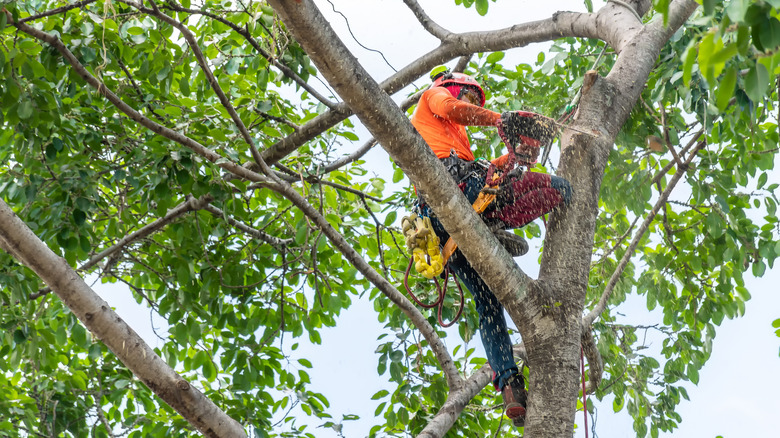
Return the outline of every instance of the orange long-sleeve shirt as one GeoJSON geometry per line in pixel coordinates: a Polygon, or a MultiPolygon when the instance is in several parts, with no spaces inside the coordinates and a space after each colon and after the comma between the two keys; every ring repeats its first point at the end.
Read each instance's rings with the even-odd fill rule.
{"type": "Polygon", "coordinates": [[[474,160],[465,126],[494,126],[500,118],[500,114],[475,105],[458,100],[444,87],[434,87],[424,92],[411,119],[412,124],[422,136],[438,158],[445,158],[450,156],[450,150],[454,148],[459,158],[467,160],[474,160]]]}

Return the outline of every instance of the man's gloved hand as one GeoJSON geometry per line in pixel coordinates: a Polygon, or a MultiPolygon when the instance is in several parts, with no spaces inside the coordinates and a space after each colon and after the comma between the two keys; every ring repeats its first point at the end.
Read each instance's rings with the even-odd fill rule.
{"type": "Polygon", "coordinates": [[[519,144],[514,148],[515,153],[521,161],[527,164],[532,164],[536,162],[539,156],[540,152],[540,147],[536,146],[530,145],[521,140],[519,144]]]}
{"type": "MultiPolygon", "coordinates": [[[[556,131],[554,124],[547,118],[535,113],[519,111],[503,112],[499,121],[499,127],[506,139],[513,148],[524,145],[535,147],[537,156],[539,148],[551,142],[555,135],[556,131]]],[[[515,152],[527,154],[532,151],[522,150],[515,152]]]]}

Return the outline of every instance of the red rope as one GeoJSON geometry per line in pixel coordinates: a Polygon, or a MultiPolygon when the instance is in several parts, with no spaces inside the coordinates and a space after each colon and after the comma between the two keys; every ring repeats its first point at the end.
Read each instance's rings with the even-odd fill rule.
{"type": "Polygon", "coordinates": [[[581,345],[581,361],[582,383],[583,406],[584,420],[585,438],[588,438],[587,400],[585,386],[585,376],[584,357],[584,353],[581,345]]]}

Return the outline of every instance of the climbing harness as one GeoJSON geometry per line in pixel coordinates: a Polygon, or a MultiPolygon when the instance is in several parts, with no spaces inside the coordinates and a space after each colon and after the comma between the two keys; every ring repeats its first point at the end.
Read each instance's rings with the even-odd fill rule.
{"type": "MultiPolygon", "coordinates": [[[[435,233],[429,217],[421,217],[416,212],[402,219],[402,228],[408,251],[412,256],[405,272],[404,285],[412,300],[423,308],[438,307],[437,316],[439,324],[443,327],[450,327],[458,320],[462,313],[464,305],[464,294],[458,279],[452,274],[459,293],[459,307],[455,316],[449,323],[445,323],[442,318],[443,305],[450,274],[447,263],[458,247],[451,236],[439,251],[440,242],[435,233]],[[418,273],[429,279],[433,279],[437,290],[437,298],[433,304],[424,304],[411,290],[407,282],[413,264],[418,273]],[[441,287],[437,278],[443,273],[443,283],[441,287]]],[[[498,191],[497,187],[503,182],[507,174],[514,169],[517,164],[528,166],[532,165],[528,157],[512,153],[502,169],[484,160],[475,160],[472,164],[483,169],[469,167],[465,169],[460,165],[456,154],[442,160],[454,178],[458,181],[475,174],[480,175],[486,168],[485,186],[482,188],[472,206],[477,214],[482,214],[496,198],[498,191]]],[[[499,135],[509,149],[513,150],[512,144],[499,126],[499,135]]]]}

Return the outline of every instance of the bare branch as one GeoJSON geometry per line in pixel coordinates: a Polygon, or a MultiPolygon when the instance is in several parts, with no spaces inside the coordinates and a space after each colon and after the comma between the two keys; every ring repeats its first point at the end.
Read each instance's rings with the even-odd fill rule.
{"type": "Polygon", "coordinates": [[[69,10],[82,7],[89,4],[93,3],[98,0],[84,0],[79,2],[57,8],[38,14],[27,17],[18,21],[22,22],[22,23],[35,20],[49,16],[55,15],[66,12],[69,10]]]}
{"type": "Polygon", "coordinates": [[[453,71],[458,72],[464,72],[468,65],[472,57],[472,55],[464,55],[459,58],[456,64],[453,69],[453,71]]]}
{"type": "Polygon", "coordinates": [[[323,174],[331,172],[337,169],[360,159],[377,144],[377,140],[372,137],[350,155],[342,157],[328,164],[320,170],[320,174],[323,174]]]}
{"type": "Polygon", "coordinates": [[[211,213],[215,216],[225,219],[229,224],[251,236],[272,245],[279,247],[288,245],[292,243],[294,239],[281,239],[259,230],[227,216],[224,211],[212,205],[208,204],[203,207],[203,209],[211,213]]]}
{"type": "MultiPolygon", "coordinates": [[[[320,170],[318,174],[323,174],[328,173],[354,161],[358,160],[377,144],[377,140],[372,137],[363,145],[350,155],[341,158],[327,165],[320,170]]],[[[400,106],[401,110],[405,112],[412,106],[418,102],[421,95],[427,88],[419,91],[402,102],[400,106]]]]}
{"type": "Polygon", "coordinates": [[[584,327],[581,338],[583,352],[587,360],[589,366],[588,371],[588,379],[586,383],[586,393],[593,393],[598,387],[601,381],[604,366],[602,358],[597,348],[590,326],[584,327]]]}
{"type": "Polygon", "coordinates": [[[667,122],[665,107],[662,101],[659,106],[661,117],[661,123],[663,131],[663,138],[666,145],[673,157],[678,166],[678,168],[683,166],[681,159],[676,150],[673,144],[671,144],[667,122]]]}
{"type": "Polygon", "coordinates": [[[414,14],[417,19],[426,31],[438,39],[443,41],[449,38],[452,33],[434,22],[425,12],[416,0],[404,0],[404,2],[414,14]]]}

